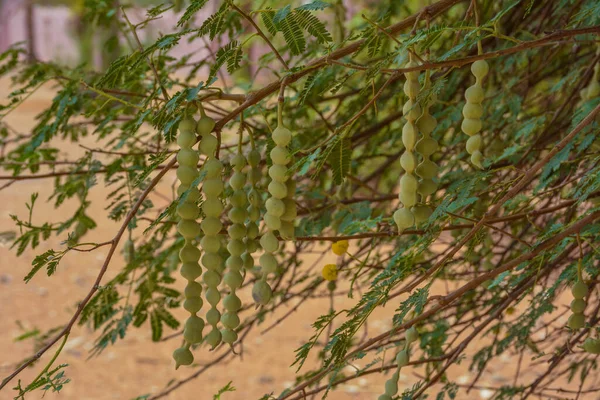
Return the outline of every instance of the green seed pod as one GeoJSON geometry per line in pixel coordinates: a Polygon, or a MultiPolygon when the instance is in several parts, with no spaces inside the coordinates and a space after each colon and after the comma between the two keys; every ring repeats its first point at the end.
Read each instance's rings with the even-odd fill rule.
{"type": "Polygon", "coordinates": [[[288,189],[288,195],[287,197],[283,199],[284,207],[284,212],[281,216],[282,221],[286,221],[290,222],[295,220],[297,216],[297,207],[295,201],[290,196],[290,192],[288,189]]]}
{"type": "Polygon", "coordinates": [[[198,217],[200,209],[195,205],[197,204],[187,203],[181,203],[177,206],[176,211],[180,218],[185,219],[189,219],[194,220],[198,217]]]}
{"type": "Polygon", "coordinates": [[[262,272],[267,274],[272,273],[276,273],[278,264],[275,258],[272,253],[266,252],[261,255],[259,262],[262,272]]]}
{"type": "Polygon", "coordinates": [[[482,153],[480,151],[476,151],[472,154],[471,159],[472,164],[479,168],[479,169],[483,169],[482,161],[483,157],[482,153]]]}
{"type": "Polygon", "coordinates": [[[270,230],[278,230],[281,226],[281,220],[279,217],[266,213],[263,218],[265,223],[270,230]]]}
{"type": "Polygon", "coordinates": [[[232,330],[228,329],[223,329],[225,330],[221,330],[222,340],[222,341],[231,345],[237,341],[238,336],[236,332],[232,330]]]}
{"type": "Polygon", "coordinates": [[[403,108],[403,115],[407,120],[412,121],[417,120],[417,119],[421,114],[421,108],[419,104],[420,103],[413,103],[413,101],[409,99],[404,105],[403,108]]]}
{"type": "Polygon", "coordinates": [[[270,155],[273,164],[282,165],[286,165],[288,164],[290,155],[287,149],[283,147],[277,146],[271,150],[270,155]]]}
{"type": "Polygon", "coordinates": [[[192,220],[180,220],[177,226],[178,231],[184,238],[188,239],[192,239],[199,235],[200,231],[200,225],[196,221],[192,220]]]}
{"type": "Polygon", "coordinates": [[[465,98],[468,103],[478,103],[478,104],[482,103],[482,102],[484,98],[484,92],[481,86],[476,84],[467,89],[465,93],[465,98]]]}
{"type": "Polygon", "coordinates": [[[405,331],[405,337],[406,341],[410,344],[414,342],[418,339],[418,333],[415,327],[414,326],[405,331]]]}
{"type": "Polygon", "coordinates": [[[211,133],[214,128],[215,124],[215,121],[211,118],[205,115],[203,115],[198,121],[197,125],[195,126],[196,132],[200,135],[206,135],[210,133],[211,133]]]}
{"type": "Polygon", "coordinates": [[[242,305],[241,300],[236,296],[231,294],[226,296],[223,300],[223,304],[225,308],[229,311],[237,311],[241,309],[242,305]]]}
{"type": "Polygon", "coordinates": [[[200,318],[192,314],[187,320],[185,324],[184,331],[184,338],[188,343],[193,344],[200,343],[202,340],[202,332],[204,328],[204,321],[200,318]]]}
{"type": "Polygon", "coordinates": [[[402,141],[407,151],[413,151],[417,138],[417,129],[412,123],[408,123],[403,126],[402,133],[402,141]]]}
{"type": "Polygon", "coordinates": [[[177,348],[173,353],[173,359],[175,360],[176,364],[176,370],[179,366],[184,365],[190,365],[193,363],[194,359],[193,355],[189,349],[187,348],[177,348]]]}
{"type": "Polygon", "coordinates": [[[233,239],[242,239],[245,237],[246,233],[246,228],[244,225],[240,224],[232,224],[228,229],[228,233],[230,238],[233,239]]]}
{"type": "Polygon", "coordinates": [[[412,227],[414,224],[414,217],[412,213],[406,208],[400,208],[394,213],[393,218],[398,227],[399,233],[400,233],[405,229],[412,227]]]}
{"type": "Polygon", "coordinates": [[[195,129],[196,125],[196,121],[192,118],[187,117],[181,120],[178,127],[181,133],[182,132],[189,133],[193,133],[195,129]]]}
{"type": "Polygon", "coordinates": [[[417,195],[416,193],[408,192],[402,192],[399,194],[399,198],[404,207],[409,208],[413,206],[417,203],[417,195]]]}
{"type": "Polygon", "coordinates": [[[232,241],[231,239],[227,245],[227,248],[231,255],[237,256],[241,256],[245,250],[245,245],[243,241],[238,239],[233,239],[232,241]]]}
{"type": "Polygon", "coordinates": [[[218,329],[214,329],[206,336],[205,341],[213,349],[221,343],[222,337],[221,333],[218,329]]]}
{"type": "Polygon", "coordinates": [[[401,156],[400,160],[401,166],[406,173],[413,173],[417,164],[416,158],[414,154],[409,152],[404,152],[401,156]]]}
{"type": "Polygon", "coordinates": [[[400,182],[400,188],[401,192],[414,192],[416,191],[418,186],[418,182],[416,178],[412,175],[405,174],[401,177],[400,182]]]}
{"type": "Polygon", "coordinates": [[[230,181],[230,186],[234,189],[242,189],[246,181],[246,177],[244,173],[237,171],[232,174],[230,181]]]}
{"type": "Polygon", "coordinates": [[[273,233],[269,231],[264,234],[260,239],[260,243],[263,249],[267,252],[272,253],[278,250],[279,246],[279,242],[278,240],[273,233]]]}
{"type": "Polygon", "coordinates": [[[280,234],[283,239],[287,240],[291,240],[295,238],[295,227],[293,222],[287,221],[283,219],[283,216],[281,219],[281,225],[279,229],[280,234]]]}
{"type": "Polygon", "coordinates": [[[190,188],[190,186],[188,185],[180,185],[177,190],[178,197],[179,196],[184,196],[183,200],[186,202],[191,203],[195,203],[199,200],[200,196],[200,194],[199,190],[195,187],[190,188]]]}
{"type": "Polygon", "coordinates": [[[268,199],[267,200],[265,204],[267,212],[268,213],[277,217],[281,217],[283,214],[285,210],[285,206],[283,201],[277,198],[272,197],[268,199]]]}
{"type": "Polygon", "coordinates": [[[177,144],[182,148],[191,148],[196,141],[196,136],[193,132],[189,131],[180,131],[177,138],[177,144]]]}
{"type": "Polygon", "coordinates": [[[200,244],[204,251],[210,253],[216,253],[220,250],[221,246],[221,242],[219,237],[216,235],[212,236],[206,235],[201,239],[200,244]]]}
{"type": "Polygon", "coordinates": [[[573,286],[571,290],[572,294],[575,299],[582,299],[588,295],[589,290],[587,285],[583,282],[579,280],[573,285],[573,286]]]}
{"type": "Polygon", "coordinates": [[[573,313],[579,314],[584,312],[586,305],[585,301],[582,299],[573,299],[570,305],[570,308],[573,313]]]}
{"type": "Polygon", "coordinates": [[[224,188],[223,182],[219,179],[209,179],[204,181],[202,189],[205,194],[207,198],[215,198],[219,196],[223,192],[224,188]]]}
{"type": "Polygon", "coordinates": [[[283,183],[287,180],[287,169],[286,167],[282,165],[278,165],[274,164],[269,169],[269,176],[270,176],[272,180],[283,183]]]}
{"type": "Polygon", "coordinates": [[[188,282],[188,283],[185,288],[184,293],[185,297],[187,298],[198,297],[201,295],[202,291],[202,287],[200,283],[196,282],[188,282]]]}
{"type": "Polygon", "coordinates": [[[269,285],[264,280],[260,280],[255,283],[252,292],[252,296],[255,302],[264,305],[268,304],[272,296],[272,291],[269,285]]]}
{"type": "Polygon", "coordinates": [[[582,347],[587,353],[594,354],[600,354],[600,340],[598,339],[594,339],[590,337],[588,337],[584,342],[582,346],[582,347]]]}
{"type": "Polygon", "coordinates": [[[488,63],[484,60],[476,60],[471,66],[471,70],[472,74],[476,77],[477,80],[481,80],[487,75],[489,71],[489,67],[488,63]]]}
{"type": "Polygon", "coordinates": [[[268,186],[268,190],[272,197],[274,197],[278,199],[283,199],[287,194],[287,189],[286,185],[280,182],[275,181],[271,181],[268,186]]]}
{"type": "Polygon", "coordinates": [[[438,142],[433,139],[429,137],[425,137],[417,142],[416,147],[417,152],[425,157],[429,157],[437,151],[438,147],[438,142]]]}
{"type": "Polygon", "coordinates": [[[464,118],[471,119],[479,119],[482,117],[483,113],[483,108],[481,104],[475,103],[469,103],[467,102],[464,106],[462,111],[464,118]]]}
{"type": "Polygon", "coordinates": [[[406,349],[402,349],[397,355],[396,358],[396,362],[399,368],[406,366],[409,362],[409,358],[408,353],[406,349]]]}
{"type": "Polygon", "coordinates": [[[206,177],[209,178],[217,178],[221,176],[223,165],[218,159],[212,158],[210,158],[204,163],[203,168],[206,173],[206,177]]]}
{"type": "Polygon", "coordinates": [[[437,183],[430,179],[422,179],[419,183],[418,189],[417,190],[420,195],[424,198],[431,195],[436,192],[438,185],[437,183]]]}
{"type": "Polygon", "coordinates": [[[574,330],[580,329],[584,327],[585,325],[585,318],[584,314],[578,313],[576,314],[572,314],[569,318],[567,323],[568,327],[574,330]]]}
{"type": "Polygon", "coordinates": [[[202,273],[202,269],[201,268],[197,262],[186,262],[182,264],[182,266],[180,272],[183,277],[189,281],[192,281],[199,277],[202,273]]]}
{"type": "Polygon", "coordinates": [[[432,179],[437,176],[438,168],[436,164],[429,160],[426,160],[417,166],[416,170],[416,174],[422,178],[425,179],[432,179]]]}
{"type": "Polygon", "coordinates": [[[198,177],[198,172],[196,168],[190,167],[184,165],[180,165],[177,169],[176,174],[179,180],[182,184],[189,185],[198,177]]]}
{"type": "Polygon", "coordinates": [[[418,205],[414,207],[411,210],[415,220],[415,224],[419,225],[422,223],[427,221],[433,212],[433,211],[429,206],[425,205],[418,205]]]}
{"type": "Polygon", "coordinates": [[[481,135],[477,134],[475,134],[468,139],[466,145],[467,153],[472,154],[477,151],[481,148],[481,135]]]}
{"type": "Polygon", "coordinates": [[[398,390],[398,376],[393,375],[391,378],[386,381],[385,386],[385,394],[389,396],[393,396],[397,394],[398,390]]]}
{"type": "Polygon", "coordinates": [[[230,329],[234,329],[239,325],[240,321],[239,317],[235,313],[229,312],[225,312],[221,318],[221,323],[226,327],[230,329]]]}
{"type": "Polygon", "coordinates": [[[214,136],[210,134],[204,134],[201,138],[199,145],[199,151],[203,154],[209,157],[214,157],[216,150],[218,146],[218,139],[214,136]]]}
{"type": "Polygon", "coordinates": [[[214,217],[207,217],[202,220],[201,224],[201,228],[205,235],[213,236],[218,234],[221,230],[222,228],[222,224],[220,220],[218,218],[214,217]]]}
{"type": "Polygon", "coordinates": [[[260,218],[260,209],[256,207],[252,206],[248,208],[248,215],[250,220],[253,221],[258,221],[260,218]]]}
{"type": "Polygon", "coordinates": [[[378,397],[378,400],[393,400],[392,396],[385,394],[383,394],[378,397]]]}
{"type": "Polygon", "coordinates": [[[292,136],[291,132],[283,126],[279,126],[273,131],[272,136],[273,140],[277,146],[281,146],[284,147],[288,145],[290,143],[292,136]]]}
{"type": "MultiPolygon", "coordinates": [[[[423,113],[417,121],[417,126],[420,132],[426,131],[428,134],[434,131],[437,126],[437,121],[433,116],[429,114],[428,109],[424,109],[428,111],[423,113]]],[[[437,141],[436,143],[436,148],[437,146],[437,141]]]]}
{"type": "Polygon", "coordinates": [[[233,271],[230,272],[236,272],[240,270],[243,266],[243,261],[241,257],[242,256],[230,256],[226,261],[226,267],[233,271]]]}
{"type": "Polygon", "coordinates": [[[209,287],[213,287],[219,284],[221,278],[219,274],[216,270],[208,270],[203,274],[202,278],[204,283],[209,287]]]}
{"type": "Polygon", "coordinates": [[[244,223],[247,217],[247,212],[244,208],[240,208],[234,207],[229,211],[228,216],[232,223],[240,224],[244,223]]]}
{"type": "Polygon", "coordinates": [[[185,299],[183,306],[184,309],[189,312],[193,314],[194,314],[201,310],[203,303],[202,299],[199,297],[192,297],[194,298],[189,298],[185,299]]]}
{"type": "Polygon", "coordinates": [[[261,157],[260,152],[256,149],[252,149],[248,154],[247,159],[248,163],[252,168],[256,168],[260,163],[261,157]]]}
{"type": "Polygon", "coordinates": [[[480,119],[464,119],[461,126],[462,131],[466,134],[470,136],[472,136],[476,134],[481,131],[482,127],[482,123],[480,119]]]}
{"type": "Polygon", "coordinates": [[[179,150],[177,156],[177,160],[180,165],[184,165],[190,167],[195,167],[199,160],[199,156],[197,152],[190,148],[183,148],[179,150]]]}

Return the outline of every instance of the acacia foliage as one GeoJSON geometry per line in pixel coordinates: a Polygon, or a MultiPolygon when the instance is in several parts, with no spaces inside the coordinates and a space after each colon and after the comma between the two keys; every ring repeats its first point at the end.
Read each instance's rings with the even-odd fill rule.
{"type": "MultiPolygon", "coordinates": [[[[207,19],[195,18],[211,1],[193,0],[185,6],[178,24],[155,40],[137,45],[132,30],[138,33],[170,9],[168,4],[148,9],[146,20],[132,26],[124,17],[131,9],[118,10],[113,2],[86,0],[84,17],[91,24],[122,27],[109,40],[122,40],[123,54],[102,72],[85,65],[72,67],[53,62],[21,63],[22,49],[17,46],[0,55],[0,74],[10,76],[15,86],[0,106],[3,117],[48,82],[57,90],[51,106],[40,113],[31,132],[21,132],[0,119],[4,191],[12,181],[46,177],[55,181],[51,200],[57,208],[70,198],[78,205],[66,221],[32,221],[37,194],[33,194],[22,215],[12,216],[18,228],[13,250],[20,254],[55,235],[65,239],[64,246],[36,256],[26,282],[42,271],[52,276],[67,252],[105,246],[115,249],[125,230],[134,242],[124,264],[108,259],[105,267],[118,272],[112,280],[102,280],[73,322],[93,328],[99,334],[93,353],[98,353],[134,329],[150,329],[155,342],[178,332],[181,324],[172,311],[181,306],[182,290],[175,282],[182,239],[174,231],[176,196],[170,206],[159,210],[146,198],[173,163],[174,137],[188,103],[202,101],[223,136],[220,156],[227,164],[237,146],[227,146],[228,133],[243,129],[265,156],[273,146],[269,136],[277,121],[276,100],[281,82],[285,83],[284,123],[295,133],[291,146],[295,160],[290,169],[297,184],[297,240],[278,253],[281,273],[273,279],[274,301],[258,310],[248,306],[241,312],[240,341],[273,322],[270,315],[284,305],[322,296],[351,297],[355,305],[349,309],[334,309],[314,321],[315,334],[296,350],[297,384],[292,388],[263,398],[302,398],[302,390],[323,394],[361,375],[394,368],[393,360],[382,358],[383,351],[401,343],[405,329],[414,325],[421,335],[411,360],[423,377],[415,386],[401,388],[401,398],[464,398],[464,388],[445,375],[457,363],[467,364],[476,377],[505,353],[526,365],[536,357],[550,362],[536,365],[541,378],[491,388],[494,399],[552,395],[552,381],[560,376],[573,383],[574,393],[594,393],[597,370],[596,359],[578,348],[586,337],[598,335],[598,209],[594,201],[600,190],[599,122],[593,120],[564,140],[600,103],[600,97],[581,100],[579,93],[593,78],[600,19],[600,6],[593,0],[538,2],[512,0],[476,2],[441,0],[420,13],[417,2],[373,1],[348,21],[342,2],[313,1],[306,4],[220,2],[207,19]],[[419,101],[438,98],[430,111],[439,123],[432,135],[442,147],[431,159],[439,166],[439,189],[429,201],[436,209],[426,223],[397,237],[391,216],[398,203],[403,95],[401,70],[411,50],[427,61],[420,69],[431,69],[432,88],[421,92],[419,101]],[[466,136],[460,132],[465,89],[473,83],[466,58],[477,55],[478,40],[491,67],[485,85],[483,132],[484,170],[473,170],[464,147],[466,136]],[[332,238],[349,237],[353,256],[339,259],[338,288],[331,292],[315,267],[303,262],[302,252],[323,248],[332,238]],[[590,287],[585,329],[574,332],[566,328],[562,317],[569,313],[558,297],[576,281],[578,262],[590,287]],[[123,222],[123,230],[108,244],[94,234],[97,217],[89,213],[89,191],[106,192],[108,218],[123,222]],[[364,338],[361,333],[372,311],[384,306],[395,309],[390,332],[364,338]],[[82,157],[58,164],[61,141],[96,140],[102,152],[91,149],[82,157]],[[176,58],[171,52],[181,41],[189,41],[202,50],[210,40],[220,44],[214,54],[198,59],[196,52],[176,58]],[[265,38],[276,48],[255,58],[247,49],[265,38]],[[368,362],[352,376],[344,368],[359,358],[368,362]],[[305,361],[316,353],[321,362],[307,371],[305,361]],[[447,287],[444,297],[430,297],[434,287],[447,287]],[[252,18],[265,36],[260,38],[246,17],[252,18]],[[534,335],[542,328],[547,331],[543,341],[534,335]]],[[[68,381],[63,364],[46,369],[34,383],[16,386],[18,398],[35,389],[58,390],[68,381]]],[[[69,333],[70,324],[48,333],[33,332],[22,337],[59,342],[69,333]]],[[[178,386],[169,385],[163,392],[143,398],[161,398],[178,386]]],[[[194,351],[209,357],[204,346],[194,351]]]]}

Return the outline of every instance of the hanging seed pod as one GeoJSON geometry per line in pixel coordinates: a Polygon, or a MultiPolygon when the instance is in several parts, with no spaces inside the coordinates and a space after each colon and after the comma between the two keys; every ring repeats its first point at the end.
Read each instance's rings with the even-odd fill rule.
{"type": "MultiPolygon", "coordinates": [[[[422,135],[421,139],[417,142],[416,147],[417,153],[422,156],[422,161],[416,168],[416,173],[420,178],[417,188],[417,191],[421,197],[421,204],[414,207],[411,210],[417,225],[428,220],[433,211],[429,206],[424,204],[427,197],[433,194],[437,189],[437,184],[434,178],[436,178],[438,167],[430,158],[438,149],[438,143],[431,135],[437,125],[437,121],[430,113],[430,108],[435,101],[434,94],[424,105],[422,114],[417,121],[417,126],[422,135]]],[[[428,69],[425,76],[424,89],[428,91],[431,87],[430,72],[428,69]]]]}
{"type": "Polygon", "coordinates": [[[385,382],[385,393],[379,396],[377,400],[390,400],[394,398],[398,392],[398,382],[401,368],[409,364],[409,353],[412,343],[418,339],[418,334],[415,328],[411,326],[405,333],[405,341],[404,348],[397,353],[395,360],[397,368],[390,378],[385,382]]]}
{"type": "Polygon", "coordinates": [[[245,237],[246,250],[242,255],[245,270],[251,269],[254,265],[254,260],[251,254],[258,250],[259,244],[257,239],[259,232],[258,222],[260,221],[261,213],[261,196],[258,190],[257,186],[263,176],[259,167],[261,157],[260,153],[257,149],[253,148],[247,156],[247,161],[250,167],[248,175],[250,186],[247,195],[247,200],[249,204],[247,209],[248,213],[248,221],[246,225],[246,239],[245,237]]]}
{"type": "Polygon", "coordinates": [[[272,296],[272,290],[267,282],[268,274],[276,274],[278,265],[274,253],[279,249],[279,242],[274,232],[282,229],[282,218],[285,212],[285,204],[283,200],[288,195],[287,174],[287,165],[290,161],[290,156],[287,146],[290,142],[292,135],[290,131],[282,125],[282,103],[278,104],[278,125],[271,135],[275,145],[270,154],[272,165],[269,169],[269,174],[271,181],[268,186],[269,197],[265,203],[266,213],[263,218],[268,231],[261,237],[260,242],[264,252],[259,261],[261,269],[262,277],[255,285],[252,292],[254,301],[259,304],[266,305],[272,296]]]}
{"type": "MultiPolygon", "coordinates": [[[[417,163],[416,157],[414,153],[418,129],[415,122],[421,114],[421,108],[417,101],[420,88],[417,71],[404,73],[406,80],[404,86],[404,93],[409,97],[403,107],[403,114],[406,120],[402,130],[402,140],[405,150],[400,159],[401,166],[405,173],[400,180],[400,189],[399,198],[403,207],[399,208],[393,215],[394,221],[398,227],[399,234],[404,230],[414,225],[414,216],[410,210],[417,202],[417,192],[418,184],[417,179],[414,174],[417,163]]],[[[412,55],[411,53],[409,61],[404,67],[409,68],[416,67],[418,64],[412,60],[412,55]]]]}
{"type": "Polygon", "coordinates": [[[223,341],[231,345],[237,340],[237,334],[235,330],[238,326],[240,322],[238,312],[242,306],[241,301],[236,294],[236,290],[240,288],[243,282],[243,276],[241,272],[244,262],[241,256],[246,252],[246,244],[243,239],[246,235],[246,227],[244,223],[247,217],[246,205],[247,201],[244,187],[246,180],[246,176],[242,171],[246,164],[246,160],[241,153],[241,147],[239,147],[239,153],[232,159],[233,173],[229,182],[233,191],[231,196],[228,200],[231,207],[229,215],[232,224],[228,227],[229,241],[227,248],[229,252],[229,256],[226,261],[227,271],[224,276],[224,282],[229,288],[229,294],[222,300],[226,311],[221,317],[221,322],[224,327],[221,331],[223,341]]]}
{"type": "Polygon", "coordinates": [[[578,279],[571,289],[571,292],[574,298],[570,305],[572,313],[569,318],[567,323],[568,327],[575,330],[583,328],[585,325],[585,317],[584,312],[586,304],[584,298],[588,295],[589,289],[587,285],[581,280],[581,277],[578,277],[578,279]]]}
{"type": "MultiPolygon", "coordinates": [[[[293,240],[295,237],[295,225],[294,223],[297,216],[297,206],[295,201],[296,187],[296,181],[293,179],[287,179],[287,175],[285,176],[286,180],[287,193],[286,197],[282,200],[284,208],[284,211],[280,217],[281,222],[281,226],[279,230],[281,237],[286,240],[293,240]]],[[[287,168],[286,169],[286,174],[287,174],[287,168]]]]}
{"type": "Polygon", "coordinates": [[[198,189],[191,184],[198,176],[197,164],[199,155],[191,148],[197,139],[194,130],[196,123],[193,119],[188,117],[181,121],[177,141],[180,147],[177,157],[179,164],[177,175],[180,181],[177,193],[182,197],[176,209],[180,220],[177,226],[178,232],[185,238],[185,243],[179,254],[179,258],[182,263],[181,274],[188,281],[184,290],[185,300],[183,306],[190,314],[184,326],[184,346],[176,350],[173,354],[177,368],[181,365],[190,365],[194,359],[189,347],[202,341],[202,332],[205,324],[203,319],[196,315],[202,308],[203,302],[201,297],[202,291],[202,285],[195,281],[203,272],[199,264],[200,252],[194,243],[194,239],[200,234],[200,225],[196,220],[199,215],[199,210],[196,203],[200,195],[198,189]]]}
{"type": "Polygon", "coordinates": [[[476,80],[474,84],[466,90],[465,95],[466,102],[462,112],[464,118],[461,127],[462,131],[469,136],[466,145],[467,152],[471,155],[471,163],[477,167],[483,169],[482,163],[483,157],[481,150],[482,139],[479,133],[482,128],[482,123],[481,118],[483,114],[483,109],[481,105],[484,98],[484,91],[481,83],[489,71],[488,63],[484,60],[477,60],[471,66],[471,73],[475,76],[476,80]]]}
{"type": "Polygon", "coordinates": [[[205,174],[202,189],[204,196],[204,201],[202,205],[202,210],[205,216],[201,226],[204,236],[200,243],[204,253],[201,261],[206,270],[203,276],[203,280],[207,287],[205,298],[211,307],[206,314],[206,321],[213,328],[205,338],[205,341],[213,348],[220,344],[222,336],[218,326],[221,315],[217,308],[221,298],[218,286],[221,281],[221,273],[223,260],[219,253],[221,246],[221,237],[220,232],[222,228],[220,217],[223,210],[223,206],[219,198],[224,188],[222,177],[223,164],[216,158],[216,152],[218,145],[218,139],[211,133],[214,126],[214,120],[205,115],[204,111],[201,109],[202,116],[198,122],[196,130],[201,137],[198,150],[207,157],[203,167],[205,174]]]}

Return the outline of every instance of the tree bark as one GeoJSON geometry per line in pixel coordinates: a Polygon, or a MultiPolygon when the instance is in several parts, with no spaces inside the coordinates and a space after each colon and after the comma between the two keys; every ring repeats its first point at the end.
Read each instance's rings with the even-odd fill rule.
{"type": "Polygon", "coordinates": [[[32,62],[36,60],[36,51],[35,53],[36,46],[35,35],[34,12],[34,7],[33,0],[25,0],[26,35],[27,39],[27,47],[28,51],[27,56],[27,61],[32,62]]]}

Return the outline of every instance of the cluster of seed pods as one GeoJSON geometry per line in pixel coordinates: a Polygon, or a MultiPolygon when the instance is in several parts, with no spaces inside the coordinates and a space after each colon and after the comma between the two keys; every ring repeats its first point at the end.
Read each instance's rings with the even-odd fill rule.
{"type": "Polygon", "coordinates": [[[418,334],[415,328],[411,326],[405,333],[405,343],[404,348],[397,353],[395,361],[396,361],[397,369],[385,383],[385,393],[379,396],[377,400],[392,400],[398,392],[398,382],[401,368],[409,364],[410,348],[411,344],[418,339],[418,334]]]}
{"type": "MultiPolygon", "coordinates": [[[[405,150],[400,159],[401,166],[405,173],[403,175],[400,180],[400,188],[399,199],[403,206],[394,213],[393,218],[398,227],[399,233],[408,228],[414,225],[414,218],[411,208],[417,204],[417,199],[418,181],[414,174],[417,164],[417,160],[414,152],[418,131],[416,121],[421,114],[421,108],[417,101],[417,97],[420,91],[420,86],[418,78],[419,73],[415,71],[405,73],[406,80],[404,86],[404,93],[409,97],[403,107],[403,114],[406,120],[402,130],[402,140],[405,150]]],[[[411,56],[410,61],[404,66],[407,68],[417,67],[417,63],[413,61],[411,56]]]]}
{"type": "Polygon", "coordinates": [[[467,152],[471,155],[471,163],[482,170],[483,168],[482,164],[483,156],[481,152],[482,138],[479,133],[482,128],[482,123],[481,118],[483,114],[483,108],[481,104],[484,98],[484,91],[481,83],[489,71],[488,63],[484,60],[477,60],[471,66],[471,73],[475,76],[476,80],[474,84],[466,90],[465,95],[466,102],[462,112],[464,118],[461,127],[462,131],[469,136],[466,145],[467,152]]]}
{"type": "Polygon", "coordinates": [[[264,251],[259,260],[262,274],[261,279],[256,282],[252,292],[255,302],[264,305],[268,303],[272,295],[272,290],[267,282],[267,278],[269,274],[275,274],[277,271],[277,261],[274,254],[279,248],[279,241],[274,232],[282,229],[282,218],[286,212],[284,200],[288,196],[287,173],[287,165],[290,160],[290,156],[287,146],[291,140],[291,132],[282,125],[280,117],[278,127],[273,131],[272,138],[275,144],[270,154],[272,165],[269,169],[269,174],[271,181],[268,186],[269,197],[265,203],[266,213],[264,216],[264,220],[267,230],[260,240],[260,244],[264,251]]]}
{"type": "Polygon", "coordinates": [[[197,124],[193,118],[187,117],[180,122],[177,142],[180,148],[177,157],[178,163],[177,176],[180,182],[178,193],[181,199],[177,207],[177,213],[180,218],[177,229],[186,242],[178,255],[182,263],[181,274],[187,281],[184,293],[185,297],[184,307],[190,314],[185,324],[184,331],[184,346],[175,350],[173,354],[177,368],[181,365],[190,365],[194,359],[189,347],[202,341],[202,333],[204,326],[204,320],[195,314],[202,308],[203,302],[201,298],[202,286],[195,280],[202,274],[202,269],[199,264],[200,252],[194,243],[195,238],[200,234],[200,226],[196,220],[199,214],[197,203],[200,196],[198,189],[192,184],[198,177],[197,163],[199,159],[198,154],[192,147],[196,141],[195,129],[197,124]]]}
{"type": "Polygon", "coordinates": [[[224,327],[221,332],[223,341],[231,345],[237,340],[237,334],[235,330],[240,323],[238,312],[242,306],[241,301],[236,294],[236,290],[240,288],[243,282],[243,276],[241,272],[244,265],[244,261],[241,256],[246,252],[246,244],[243,239],[246,235],[246,226],[244,225],[247,215],[247,200],[244,188],[246,181],[246,174],[242,171],[246,164],[246,160],[240,151],[231,161],[233,172],[229,181],[232,191],[232,193],[228,200],[231,207],[228,215],[231,223],[228,229],[229,241],[227,248],[229,252],[229,256],[226,261],[227,272],[225,273],[223,281],[229,288],[229,294],[222,300],[226,311],[221,318],[221,322],[224,327]]]}
{"type": "Polygon", "coordinates": [[[207,288],[205,298],[211,307],[206,314],[206,322],[211,325],[212,329],[205,338],[205,342],[215,348],[221,341],[222,335],[218,328],[221,315],[217,308],[221,298],[220,292],[218,287],[221,281],[221,273],[223,269],[223,259],[219,253],[221,249],[221,231],[223,226],[220,219],[223,208],[220,197],[224,189],[222,178],[223,165],[220,160],[215,157],[218,145],[218,140],[212,133],[215,122],[202,111],[202,116],[198,122],[197,131],[201,138],[198,149],[200,153],[206,156],[203,168],[205,174],[202,189],[204,200],[202,204],[202,209],[204,216],[201,226],[204,236],[200,243],[204,253],[201,260],[205,270],[203,280],[207,288]]]}

